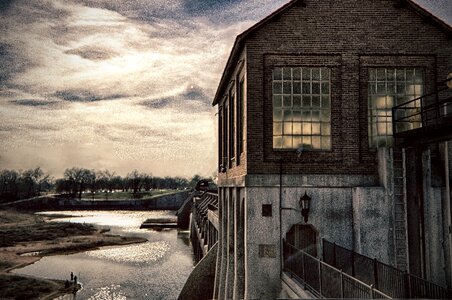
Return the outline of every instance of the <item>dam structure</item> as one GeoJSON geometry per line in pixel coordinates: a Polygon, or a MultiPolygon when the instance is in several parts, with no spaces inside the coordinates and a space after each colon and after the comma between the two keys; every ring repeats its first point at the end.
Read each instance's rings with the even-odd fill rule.
{"type": "MultiPolygon", "coordinates": [[[[347,298],[451,298],[452,281],[451,193],[452,140],[452,78],[452,26],[411,0],[358,0],[336,1],[293,0],[237,36],[221,78],[213,103],[218,109],[218,211],[200,203],[198,216],[192,216],[192,233],[201,244],[196,245],[200,268],[210,275],[213,261],[209,254],[216,251],[213,292],[202,299],[347,298]],[[217,233],[219,242],[210,247],[207,219],[218,215],[217,233]]],[[[209,275],[189,282],[202,291],[209,275]]],[[[200,277],[196,266],[193,274],[200,277]]]]}

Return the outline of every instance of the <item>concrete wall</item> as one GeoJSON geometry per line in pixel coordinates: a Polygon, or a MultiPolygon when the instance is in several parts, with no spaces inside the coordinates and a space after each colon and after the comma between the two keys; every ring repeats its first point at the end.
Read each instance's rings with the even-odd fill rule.
{"type": "Polygon", "coordinates": [[[446,243],[443,243],[444,229],[442,206],[442,195],[444,192],[444,188],[437,187],[433,187],[432,176],[432,162],[430,149],[428,149],[422,153],[423,177],[424,220],[425,267],[426,278],[436,283],[446,285],[446,269],[450,268],[445,267],[445,252],[447,248],[446,243]]]}
{"type": "Polygon", "coordinates": [[[237,230],[237,218],[231,218],[237,208],[232,205],[237,198],[245,198],[245,243],[244,247],[245,255],[245,297],[251,299],[274,299],[281,290],[280,272],[281,264],[281,240],[294,224],[304,223],[300,212],[299,199],[306,192],[312,198],[308,222],[314,226],[318,232],[318,239],[319,254],[322,250],[320,238],[325,238],[340,245],[379,259],[385,262],[393,261],[393,254],[390,250],[392,241],[391,204],[391,198],[386,196],[384,187],[371,186],[379,183],[374,176],[348,175],[327,175],[323,176],[304,174],[306,175],[284,175],[282,179],[281,202],[280,201],[279,175],[248,175],[244,180],[246,186],[240,195],[233,186],[220,188],[220,206],[222,222],[222,231],[219,235],[223,237],[217,261],[217,290],[219,299],[230,298],[230,284],[234,277],[230,270],[237,269],[238,259],[232,260],[231,248],[238,252],[237,241],[230,236],[232,229],[237,230]],[[264,204],[271,205],[271,216],[262,216],[262,208],[264,204]],[[371,185],[366,187],[360,187],[360,185],[371,185]]]}
{"type": "Polygon", "coordinates": [[[156,210],[178,210],[189,194],[189,190],[176,193],[167,195],[156,196],[150,199],[142,200],[144,199],[118,200],[112,200],[108,201],[104,200],[86,200],[70,199],[54,197],[39,197],[31,199],[17,201],[9,204],[8,206],[21,209],[36,210],[55,210],[78,209],[84,209],[88,210],[93,209],[120,209],[143,210],[155,209],[156,210]]]}
{"type": "Polygon", "coordinates": [[[375,258],[385,263],[390,264],[394,264],[394,254],[393,250],[394,244],[394,240],[392,224],[392,210],[393,206],[391,197],[385,195],[385,189],[380,187],[367,188],[359,187],[353,189],[353,202],[354,244],[354,250],[359,253],[371,258],[375,258]]]}

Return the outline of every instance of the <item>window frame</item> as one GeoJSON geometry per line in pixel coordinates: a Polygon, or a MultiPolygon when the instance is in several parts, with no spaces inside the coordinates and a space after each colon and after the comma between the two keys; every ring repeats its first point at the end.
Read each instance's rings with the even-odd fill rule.
{"type": "Polygon", "coordinates": [[[285,65],[281,66],[275,66],[270,70],[271,76],[272,132],[272,147],[274,151],[291,151],[299,149],[303,151],[316,152],[332,151],[332,76],[333,68],[329,66],[310,66],[285,65]],[[284,147],[284,144],[290,140],[292,147],[284,147]],[[293,146],[293,142],[302,143],[302,146],[293,146]],[[316,148],[313,142],[314,138],[318,141],[316,148]],[[304,141],[307,141],[308,147],[304,146],[304,141]],[[291,133],[284,135],[286,130],[291,133]],[[288,121],[283,120],[287,115],[288,121]],[[314,120],[314,114],[318,116],[314,120]]]}

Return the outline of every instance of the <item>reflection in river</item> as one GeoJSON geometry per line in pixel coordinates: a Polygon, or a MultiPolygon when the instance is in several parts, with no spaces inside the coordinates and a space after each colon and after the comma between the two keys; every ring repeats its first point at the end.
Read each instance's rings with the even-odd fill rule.
{"type": "MultiPolygon", "coordinates": [[[[69,215],[74,217],[53,219],[57,222],[71,222],[96,224],[100,227],[111,228],[111,234],[145,237],[149,242],[123,246],[104,247],[100,249],[71,255],[61,255],[45,257],[36,263],[13,272],[17,273],[56,279],[69,279],[70,272],[74,272],[83,287],[74,297],[67,297],[63,299],[120,299],[176,299],[186,280],[193,268],[194,262],[187,232],[170,229],[159,231],[138,228],[145,219],[173,216],[174,212],[164,211],[149,211],[145,212],[125,211],[67,211],[53,213],[69,215]]],[[[53,214],[51,211],[43,214],[53,214]]]]}

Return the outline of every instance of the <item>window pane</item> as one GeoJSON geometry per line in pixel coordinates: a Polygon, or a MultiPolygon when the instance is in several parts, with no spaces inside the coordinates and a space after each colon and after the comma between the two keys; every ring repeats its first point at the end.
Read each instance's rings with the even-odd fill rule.
{"type": "Polygon", "coordinates": [[[301,107],[301,96],[295,96],[294,94],[293,99],[293,106],[294,108],[298,107],[297,108],[301,107]]]}
{"type": "Polygon", "coordinates": [[[298,122],[294,122],[293,125],[293,134],[297,135],[301,135],[302,133],[302,123],[298,122]]]}
{"type": "Polygon", "coordinates": [[[283,68],[283,80],[291,80],[291,68],[283,68]]]}
{"type": "Polygon", "coordinates": [[[276,122],[281,122],[282,120],[282,110],[278,109],[274,109],[273,114],[273,121],[276,122]]]}
{"type": "Polygon", "coordinates": [[[303,81],[307,81],[311,80],[311,69],[309,68],[302,68],[302,77],[303,81]]]}
{"type": "Polygon", "coordinates": [[[313,68],[312,71],[312,80],[320,80],[320,69],[318,68],[313,68]]]}
{"type": "Polygon", "coordinates": [[[322,96],[322,102],[321,107],[324,108],[330,108],[330,97],[328,96],[322,96]]]}
{"type": "Polygon", "coordinates": [[[320,94],[320,83],[317,83],[313,82],[312,85],[312,94],[320,94]]]}
{"type": "Polygon", "coordinates": [[[287,110],[284,110],[283,117],[283,121],[286,122],[291,122],[292,120],[292,110],[288,109],[290,110],[285,109],[287,110]]]}
{"type": "Polygon", "coordinates": [[[273,96],[273,107],[274,107],[278,108],[282,106],[282,96],[273,96]]]}
{"type": "Polygon", "coordinates": [[[329,75],[329,69],[327,68],[322,68],[321,71],[321,79],[325,81],[329,81],[330,76],[329,75]]]}
{"type": "Polygon", "coordinates": [[[283,134],[286,135],[291,135],[293,134],[292,129],[292,123],[288,122],[285,122],[283,128],[283,134]]]}
{"type": "Polygon", "coordinates": [[[273,85],[273,94],[282,94],[282,83],[280,82],[274,82],[273,85]]]}
{"type": "Polygon", "coordinates": [[[276,148],[282,148],[282,137],[280,136],[274,136],[273,139],[273,147],[276,148]]]}
{"type": "Polygon", "coordinates": [[[320,135],[320,123],[312,123],[312,134],[315,135],[320,135]]]}
{"type": "Polygon", "coordinates": [[[288,96],[283,96],[283,105],[286,109],[288,107],[292,107],[292,105],[291,96],[290,95],[288,96]]]}
{"type": "Polygon", "coordinates": [[[273,135],[282,135],[282,123],[280,123],[274,122],[273,125],[273,135]]]}
{"type": "Polygon", "coordinates": [[[302,121],[301,112],[301,110],[293,110],[293,121],[297,121],[298,122],[302,121]]]}
{"type": "Polygon", "coordinates": [[[293,82],[293,94],[301,94],[301,82],[295,81],[297,82],[293,82]]]}
{"type": "Polygon", "coordinates": [[[292,73],[293,71],[293,80],[301,80],[301,68],[293,68],[292,73]]]}
{"type": "Polygon", "coordinates": [[[282,78],[282,69],[280,68],[275,68],[273,71],[273,80],[281,80],[282,78]]]}
{"type": "Polygon", "coordinates": [[[322,94],[329,94],[329,83],[327,82],[322,82],[321,86],[321,90],[322,94]]]}
{"type": "Polygon", "coordinates": [[[288,136],[284,136],[283,139],[283,148],[288,149],[292,148],[292,136],[286,137],[288,136]]]}
{"type": "Polygon", "coordinates": [[[291,82],[284,82],[283,85],[283,93],[285,94],[289,94],[289,96],[292,92],[292,86],[291,82]]]}
{"type": "Polygon", "coordinates": [[[312,96],[312,107],[315,108],[320,108],[320,96],[312,96]]]}

